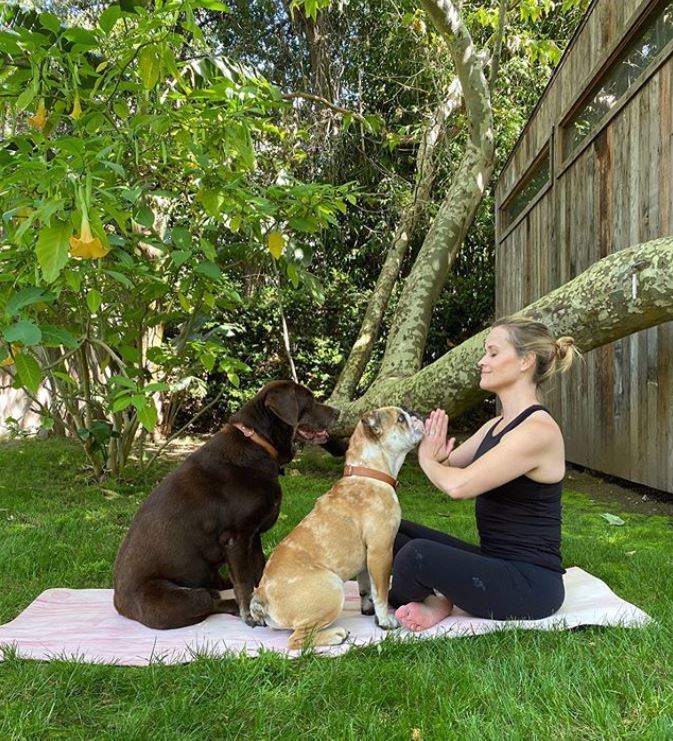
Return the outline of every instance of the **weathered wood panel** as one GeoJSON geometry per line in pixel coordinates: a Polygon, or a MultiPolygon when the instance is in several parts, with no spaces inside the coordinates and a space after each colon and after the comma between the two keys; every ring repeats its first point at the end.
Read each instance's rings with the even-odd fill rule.
{"type": "MultiPolygon", "coordinates": [[[[514,189],[548,139],[553,140],[554,174],[552,186],[512,229],[499,229],[496,256],[496,306],[498,314],[510,314],[556,286],[566,282],[608,253],[673,232],[672,144],[673,132],[673,62],[670,58],[652,72],[642,87],[629,91],[611,119],[594,131],[567,162],[562,161],[560,126],[611,58],[621,41],[652,4],[631,0],[618,3],[596,0],[499,177],[496,192],[497,208],[514,189]]],[[[585,369],[577,368],[570,379],[559,379],[547,393],[546,401],[563,424],[569,461],[673,493],[673,323],[635,335],[588,354],[585,369]]]]}

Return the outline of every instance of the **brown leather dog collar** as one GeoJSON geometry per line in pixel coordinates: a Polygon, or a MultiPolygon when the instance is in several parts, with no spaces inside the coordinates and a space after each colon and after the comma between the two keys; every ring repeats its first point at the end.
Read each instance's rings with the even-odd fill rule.
{"type": "Polygon", "coordinates": [[[236,428],[247,438],[266,450],[274,459],[278,459],[278,451],[266,440],[262,437],[253,429],[237,422],[233,422],[232,425],[236,428]]]}
{"type": "Polygon", "coordinates": [[[347,464],[344,469],[344,477],[355,476],[362,476],[378,480],[386,483],[392,486],[396,491],[399,487],[399,482],[391,476],[380,471],[373,469],[347,464]]]}

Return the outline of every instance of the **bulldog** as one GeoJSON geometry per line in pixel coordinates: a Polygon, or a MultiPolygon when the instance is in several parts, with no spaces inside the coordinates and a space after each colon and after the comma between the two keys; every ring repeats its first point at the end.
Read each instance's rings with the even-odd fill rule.
{"type": "Polygon", "coordinates": [[[339,645],[348,637],[348,631],[342,627],[328,628],[342,611],[344,602],[344,581],[357,577],[361,599],[361,612],[366,615],[376,614],[376,624],[385,630],[399,627],[396,618],[388,612],[388,595],[391,575],[393,542],[399,526],[401,513],[396,491],[396,478],[407,454],[422,439],[424,427],[422,420],[400,408],[386,407],[367,413],[359,422],[352,434],[346,454],[344,476],[325,494],[318,499],[313,509],[279,545],[268,560],[258,587],[254,591],[250,606],[251,617],[259,624],[292,631],[287,646],[293,650],[305,646],[339,645]]]}

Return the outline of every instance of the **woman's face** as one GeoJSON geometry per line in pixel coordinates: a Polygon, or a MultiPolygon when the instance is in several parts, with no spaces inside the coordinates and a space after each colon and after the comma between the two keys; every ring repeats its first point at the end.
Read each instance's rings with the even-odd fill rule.
{"type": "Polygon", "coordinates": [[[518,355],[510,341],[507,330],[502,327],[495,327],[488,335],[485,342],[485,352],[478,364],[481,372],[480,383],[480,388],[495,393],[519,380],[525,370],[525,360],[518,355]]]}

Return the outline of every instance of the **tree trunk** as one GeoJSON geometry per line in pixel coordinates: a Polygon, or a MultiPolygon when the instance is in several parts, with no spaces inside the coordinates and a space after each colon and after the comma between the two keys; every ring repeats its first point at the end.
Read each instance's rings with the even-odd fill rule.
{"type": "Polygon", "coordinates": [[[470,129],[470,134],[466,149],[446,197],[428,233],[411,272],[406,281],[389,335],[379,375],[380,378],[403,378],[417,372],[421,367],[432,309],[463,242],[493,172],[495,157],[493,119],[489,91],[480,57],[454,3],[449,0],[422,0],[421,3],[439,31],[445,36],[463,92],[470,129]]]}
{"type": "Polygon", "coordinates": [[[460,108],[462,101],[462,92],[459,80],[455,79],[450,86],[446,100],[434,111],[425,131],[418,151],[414,192],[412,202],[403,212],[375,287],[370,297],[360,330],[330,398],[330,403],[345,402],[352,400],[357,386],[363,374],[378,336],[391,293],[397,280],[400,268],[410,242],[417,228],[421,217],[430,202],[432,186],[435,178],[436,150],[445,132],[446,122],[451,115],[460,108]]]}
{"type": "MultiPolygon", "coordinates": [[[[582,274],[521,310],[518,314],[543,322],[557,335],[572,335],[580,349],[586,352],[637,332],[673,319],[673,237],[666,237],[619,251],[594,264],[582,274]]],[[[442,407],[453,417],[480,402],[486,395],[480,390],[477,363],[483,352],[483,342],[489,330],[484,330],[413,375],[403,379],[382,378],[376,381],[363,397],[343,407],[338,427],[332,431],[334,438],[350,434],[361,415],[373,408],[386,405],[400,405],[424,414],[435,407],[442,407]]]]}

